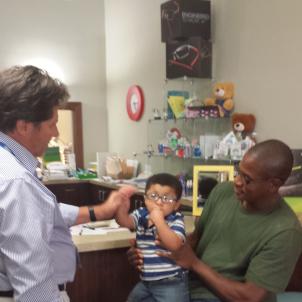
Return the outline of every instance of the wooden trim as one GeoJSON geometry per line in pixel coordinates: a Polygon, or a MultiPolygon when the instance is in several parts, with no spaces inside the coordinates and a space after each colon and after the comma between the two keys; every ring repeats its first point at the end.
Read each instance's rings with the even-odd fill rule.
{"type": "Polygon", "coordinates": [[[82,103],[80,102],[68,102],[62,107],[60,107],[60,110],[68,110],[72,111],[72,116],[73,138],[74,151],[76,158],[76,164],[77,168],[84,168],[83,149],[83,136],[82,115],[82,103]]]}

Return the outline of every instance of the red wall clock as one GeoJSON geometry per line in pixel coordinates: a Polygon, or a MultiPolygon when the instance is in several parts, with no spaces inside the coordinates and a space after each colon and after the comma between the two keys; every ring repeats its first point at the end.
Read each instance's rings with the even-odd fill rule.
{"type": "Polygon", "coordinates": [[[134,121],[138,121],[141,117],[143,113],[144,107],[144,98],[142,89],[137,85],[133,85],[128,89],[126,101],[127,112],[130,119],[134,121]]]}

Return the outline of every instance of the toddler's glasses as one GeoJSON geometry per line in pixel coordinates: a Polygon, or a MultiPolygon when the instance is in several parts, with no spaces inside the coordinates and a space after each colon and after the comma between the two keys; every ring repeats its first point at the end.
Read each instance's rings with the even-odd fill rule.
{"type": "Polygon", "coordinates": [[[160,199],[163,204],[167,204],[172,203],[177,201],[177,199],[175,197],[163,195],[164,196],[161,196],[156,193],[148,193],[144,195],[146,196],[145,197],[150,200],[154,201],[158,201],[160,199]]]}

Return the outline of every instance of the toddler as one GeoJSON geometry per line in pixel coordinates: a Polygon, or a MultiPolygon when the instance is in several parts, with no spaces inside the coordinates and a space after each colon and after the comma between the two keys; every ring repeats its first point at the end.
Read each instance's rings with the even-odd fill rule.
{"type": "Polygon", "coordinates": [[[140,275],[141,281],[134,288],[130,294],[127,301],[132,302],[148,301],[165,302],[169,301],[178,302],[189,302],[189,293],[187,285],[187,272],[170,259],[158,256],[156,251],[175,251],[181,248],[185,240],[185,233],[183,216],[178,210],[180,206],[180,199],[182,195],[182,187],[178,179],[171,174],[161,173],[150,177],[147,182],[145,192],[145,204],[146,208],[139,208],[130,214],[128,213],[130,205],[129,196],[132,192],[125,188],[120,191],[124,191],[125,201],[118,209],[115,218],[120,225],[136,231],[136,237],[137,247],[142,251],[143,257],[143,264],[140,275]],[[155,240],[161,241],[161,246],[156,244],[155,240]]]}

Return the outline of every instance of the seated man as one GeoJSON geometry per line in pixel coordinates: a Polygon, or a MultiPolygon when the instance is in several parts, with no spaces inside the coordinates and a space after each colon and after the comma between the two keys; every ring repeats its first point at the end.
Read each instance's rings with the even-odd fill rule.
{"type": "MultiPolygon", "coordinates": [[[[211,193],[196,227],[181,250],[168,254],[161,253],[161,255],[170,258],[183,267],[191,270],[190,295],[192,302],[217,301],[263,301],[267,302],[276,301],[276,293],[284,291],[286,287],[302,249],[302,233],[301,226],[295,214],[280,196],[277,191],[290,174],[293,162],[292,153],[288,146],[277,140],[268,140],[256,145],[247,152],[238,167],[234,183],[225,182],[216,186],[211,193]]],[[[133,247],[129,252],[129,259],[136,258],[136,264],[140,266],[139,252],[133,247]]]]}

